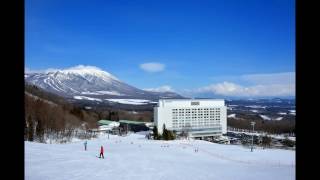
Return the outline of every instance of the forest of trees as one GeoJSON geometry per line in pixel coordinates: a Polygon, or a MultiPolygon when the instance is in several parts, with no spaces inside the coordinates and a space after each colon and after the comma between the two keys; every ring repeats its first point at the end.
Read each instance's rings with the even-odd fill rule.
{"type": "Polygon", "coordinates": [[[38,99],[28,95],[25,95],[25,139],[30,141],[34,141],[45,142],[45,139],[52,136],[56,139],[60,137],[62,138],[70,136],[78,129],[85,131],[91,128],[96,128],[96,121],[98,120],[98,116],[94,113],[88,112],[69,105],[52,104],[45,101],[41,99],[38,99]]]}
{"type": "Polygon", "coordinates": [[[97,127],[97,120],[106,119],[117,121],[120,119],[143,121],[151,121],[153,117],[153,113],[149,111],[129,111],[117,109],[94,109],[88,110],[83,107],[77,106],[67,102],[64,98],[48,92],[43,91],[42,89],[32,85],[26,84],[25,87],[25,140],[32,141],[44,142],[48,139],[61,139],[70,138],[74,136],[86,138],[93,136],[89,130],[97,127]]]}
{"type": "Polygon", "coordinates": [[[257,131],[262,131],[274,134],[294,133],[295,133],[295,120],[283,120],[279,121],[259,120],[261,119],[255,120],[249,118],[247,119],[238,119],[228,118],[227,121],[228,126],[233,128],[246,129],[251,130],[252,128],[252,126],[250,124],[251,121],[255,121],[256,123],[254,129],[257,131]]]}
{"type": "Polygon", "coordinates": [[[110,110],[96,111],[99,115],[100,119],[105,119],[114,121],[123,120],[129,120],[147,122],[151,122],[153,119],[153,112],[151,111],[130,111],[118,109],[108,109],[110,110]]]}

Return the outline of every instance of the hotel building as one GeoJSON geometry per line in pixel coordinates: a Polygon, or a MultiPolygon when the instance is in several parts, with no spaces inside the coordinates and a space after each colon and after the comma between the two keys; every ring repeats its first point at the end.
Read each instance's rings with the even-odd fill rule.
{"type": "Polygon", "coordinates": [[[225,105],[225,101],[218,99],[160,99],[157,107],[154,107],[154,121],[159,133],[162,134],[163,126],[164,123],[168,130],[175,130],[178,134],[184,131],[189,133],[189,137],[199,137],[201,138],[211,136],[220,136],[227,132],[227,109],[225,105]]]}

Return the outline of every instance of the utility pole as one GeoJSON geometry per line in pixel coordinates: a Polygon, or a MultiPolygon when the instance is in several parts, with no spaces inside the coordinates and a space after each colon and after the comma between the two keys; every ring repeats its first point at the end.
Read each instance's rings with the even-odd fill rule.
{"type": "Polygon", "coordinates": [[[253,128],[252,133],[252,139],[251,148],[251,152],[253,152],[253,138],[254,128],[255,122],[253,121],[252,120],[251,124],[253,128]]]}

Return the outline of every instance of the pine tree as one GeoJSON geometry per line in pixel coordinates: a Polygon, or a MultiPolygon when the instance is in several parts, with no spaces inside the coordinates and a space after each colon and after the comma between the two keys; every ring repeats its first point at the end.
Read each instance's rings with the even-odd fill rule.
{"type": "Polygon", "coordinates": [[[153,129],[153,133],[154,137],[155,140],[159,140],[160,139],[157,127],[156,125],[153,129]]]}
{"type": "Polygon", "coordinates": [[[291,140],[287,137],[283,140],[282,139],[282,144],[289,147],[294,147],[295,146],[295,142],[291,140]]]}
{"type": "Polygon", "coordinates": [[[272,140],[271,137],[267,136],[263,136],[262,138],[262,142],[261,142],[264,147],[269,146],[270,146],[272,140]]]}
{"type": "Polygon", "coordinates": [[[168,134],[168,140],[173,140],[174,138],[173,132],[169,130],[167,130],[168,134]]]}
{"type": "MultiPolygon", "coordinates": [[[[172,132],[174,131],[167,130],[165,124],[163,124],[163,128],[162,139],[165,140],[174,140],[176,138],[174,133],[172,132]]],[[[160,136],[159,139],[161,138],[160,136]]]]}
{"type": "Polygon", "coordinates": [[[166,128],[165,124],[163,124],[163,135],[162,136],[164,140],[170,140],[170,133],[166,128]]]}
{"type": "Polygon", "coordinates": [[[166,128],[164,123],[163,125],[162,138],[162,139],[167,140],[167,133],[166,128]]]}

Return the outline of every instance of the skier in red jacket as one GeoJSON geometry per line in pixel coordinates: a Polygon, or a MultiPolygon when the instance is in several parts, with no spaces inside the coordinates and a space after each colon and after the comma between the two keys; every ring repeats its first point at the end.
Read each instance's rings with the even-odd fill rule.
{"type": "Polygon", "coordinates": [[[104,160],[104,150],[102,145],[100,149],[100,154],[99,158],[101,158],[101,155],[104,160]]]}

